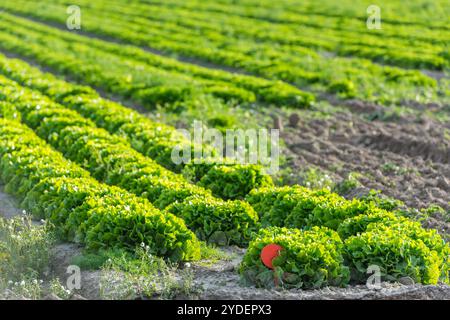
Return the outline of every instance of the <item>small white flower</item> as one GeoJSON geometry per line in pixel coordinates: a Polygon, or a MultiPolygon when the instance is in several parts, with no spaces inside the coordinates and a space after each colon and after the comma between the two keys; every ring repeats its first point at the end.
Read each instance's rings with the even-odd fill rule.
{"type": "Polygon", "coordinates": [[[189,263],[185,263],[185,267],[188,268],[192,267],[191,266],[191,264],[189,263]]]}
{"type": "Polygon", "coordinates": [[[26,215],[27,214],[26,210],[22,210],[22,214],[26,215]]]}
{"type": "Polygon", "coordinates": [[[143,248],[145,247],[145,243],[143,242],[139,245],[143,248]]]}
{"type": "Polygon", "coordinates": [[[25,286],[25,282],[23,279],[20,284],[21,286],[25,286]]]}

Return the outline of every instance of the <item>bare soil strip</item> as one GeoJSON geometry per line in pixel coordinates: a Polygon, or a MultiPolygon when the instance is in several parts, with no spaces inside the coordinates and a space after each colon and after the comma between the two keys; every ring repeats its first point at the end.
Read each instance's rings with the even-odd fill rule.
{"type": "Polygon", "coordinates": [[[15,199],[4,191],[4,186],[0,184],[0,215],[7,218],[11,218],[18,215],[22,214],[22,210],[19,207],[19,205],[15,199]]]}

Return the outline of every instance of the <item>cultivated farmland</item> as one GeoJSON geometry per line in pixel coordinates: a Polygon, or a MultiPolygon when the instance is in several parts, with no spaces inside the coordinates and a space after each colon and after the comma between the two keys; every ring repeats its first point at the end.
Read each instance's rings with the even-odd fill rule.
{"type": "Polygon", "coordinates": [[[450,298],[450,5],[444,0],[380,1],[374,6],[370,1],[228,0],[74,0],[3,0],[0,4],[0,299],[173,299],[271,299],[450,298]],[[72,288],[67,278],[68,270],[80,271],[81,285],[72,288]]]}

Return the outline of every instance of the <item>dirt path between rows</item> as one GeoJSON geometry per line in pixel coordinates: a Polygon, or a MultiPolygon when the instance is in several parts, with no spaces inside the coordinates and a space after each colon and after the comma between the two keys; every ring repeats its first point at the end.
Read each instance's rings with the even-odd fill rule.
{"type": "MultiPolygon", "coordinates": [[[[233,252],[236,256],[230,261],[221,261],[207,267],[194,264],[191,267],[194,273],[193,287],[197,293],[190,296],[176,296],[175,298],[210,300],[218,299],[233,300],[249,299],[254,300],[299,300],[362,299],[450,299],[450,286],[444,285],[431,286],[415,285],[405,285],[398,283],[383,283],[379,289],[370,289],[362,285],[344,288],[328,287],[317,290],[268,290],[245,286],[241,284],[237,269],[244,251],[237,248],[226,248],[227,252],[233,252]]],[[[53,264],[57,274],[63,281],[67,278],[66,268],[70,263],[72,257],[80,253],[80,248],[71,244],[66,244],[55,247],[55,260],[53,264]]],[[[78,294],[89,299],[99,299],[99,294],[101,271],[83,271],[81,275],[82,281],[82,287],[78,294]]],[[[156,295],[153,299],[159,299],[156,295]]]]}
{"type": "Polygon", "coordinates": [[[19,205],[14,197],[13,197],[5,192],[4,187],[3,185],[0,185],[0,213],[3,217],[10,218],[22,214],[23,210],[19,209],[19,205]]]}

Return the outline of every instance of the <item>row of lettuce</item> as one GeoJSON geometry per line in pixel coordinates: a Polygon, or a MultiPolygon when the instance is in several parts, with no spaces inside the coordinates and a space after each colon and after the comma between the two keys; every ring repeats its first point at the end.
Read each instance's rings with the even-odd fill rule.
{"type": "MultiPolygon", "coordinates": [[[[195,235],[187,232],[186,225],[202,239],[219,240],[244,246],[252,239],[240,269],[243,277],[260,286],[273,285],[273,272],[265,267],[260,260],[259,254],[266,244],[275,242],[283,246],[282,254],[274,262],[277,280],[287,287],[320,287],[326,285],[345,285],[351,281],[364,282],[368,265],[378,265],[385,279],[394,280],[406,275],[418,282],[435,284],[439,281],[448,282],[449,248],[436,231],[423,229],[419,224],[377,207],[374,203],[358,200],[347,200],[327,190],[312,190],[297,186],[276,188],[272,186],[255,188],[245,197],[245,201],[224,201],[213,197],[207,189],[192,185],[132,149],[126,140],[96,127],[94,123],[73,110],[64,102],[76,100],[78,94],[92,100],[81,100],[76,110],[85,110],[86,114],[106,126],[115,127],[108,119],[122,119],[116,126],[131,124],[151,125],[134,113],[126,113],[127,109],[117,104],[108,105],[89,88],[68,84],[49,75],[45,75],[21,62],[1,57],[1,72],[12,79],[1,77],[1,115],[23,121],[68,158],[80,164],[95,178],[107,184],[101,184],[88,177],[88,173],[66,160],[58,153],[53,151],[27,129],[12,121],[2,121],[2,139],[5,145],[2,155],[2,180],[9,183],[7,189],[24,199],[24,206],[52,221],[67,239],[84,243],[91,247],[137,244],[141,242],[150,243],[154,253],[177,260],[198,259],[197,241],[195,235]],[[112,190],[125,195],[119,199],[98,195],[88,197],[92,185],[103,190],[112,190]],[[178,227],[166,227],[167,235],[160,231],[150,234],[162,228],[158,221],[167,217],[179,222],[178,227]],[[185,236],[185,241],[169,241],[164,238],[176,239],[176,233],[185,236]],[[62,104],[56,102],[37,91],[25,87],[41,90],[62,104]],[[155,221],[140,217],[154,212],[155,221]],[[106,186],[109,184],[117,185],[139,196],[135,196],[122,189],[106,186]],[[34,149],[35,144],[43,145],[44,151],[34,149]],[[60,162],[63,172],[57,170],[60,162]],[[175,229],[175,236],[168,234],[175,229]]],[[[157,124],[147,128],[148,134],[159,132],[157,124]]]]}
{"type": "MultiPolygon", "coordinates": [[[[37,216],[48,220],[55,226],[61,238],[85,244],[89,248],[95,249],[114,246],[119,246],[133,248],[140,243],[148,245],[154,253],[175,260],[191,260],[200,258],[200,244],[196,237],[185,225],[183,220],[168,213],[162,213],[146,200],[118,188],[99,183],[90,176],[88,172],[67,160],[38,137],[28,128],[15,120],[0,119],[0,179],[6,186],[6,190],[19,198],[26,209],[37,216]]],[[[4,102],[1,109],[8,109],[4,102]]]]}
{"type": "Polygon", "coordinates": [[[312,190],[294,185],[294,187],[266,188],[252,191],[247,198],[248,202],[253,205],[260,217],[262,228],[252,241],[239,269],[245,279],[260,286],[269,287],[274,285],[274,278],[271,271],[266,268],[260,258],[261,251],[267,244],[276,243],[284,248],[273,262],[276,281],[286,287],[306,287],[311,288],[332,285],[345,285],[349,283],[364,283],[370,273],[377,269],[382,280],[393,281],[407,276],[417,283],[435,284],[439,282],[449,283],[450,260],[450,247],[435,230],[424,229],[419,223],[377,207],[374,203],[357,200],[347,200],[327,190],[312,190]]]}
{"type": "MultiPolygon", "coordinates": [[[[409,32],[407,38],[398,37],[398,25],[391,29],[387,23],[387,32],[390,37],[386,37],[386,30],[382,33],[373,32],[369,35],[367,27],[364,23],[355,24],[354,19],[348,19],[355,28],[332,30],[316,27],[321,21],[317,17],[301,18],[302,33],[298,32],[299,24],[274,21],[261,20],[251,17],[246,9],[243,13],[242,6],[223,6],[196,1],[187,2],[175,1],[152,3],[124,3],[124,1],[94,1],[80,0],[76,3],[82,8],[87,18],[94,17],[98,19],[106,18],[123,23],[132,24],[138,27],[156,28],[180,34],[188,34],[192,37],[205,38],[225,42],[225,37],[235,36],[244,41],[251,42],[264,42],[274,45],[291,45],[296,47],[333,52],[342,56],[356,56],[402,67],[442,69],[450,64],[445,49],[448,34],[422,28],[429,33],[427,38],[420,34],[420,40],[413,38],[414,28],[407,28],[409,32]],[[439,42],[430,42],[431,38],[439,42]]],[[[48,3],[31,4],[25,1],[19,6],[6,5],[6,8],[24,14],[38,15],[40,11],[48,17],[50,11],[54,17],[67,4],[61,0],[58,5],[53,1],[45,1],[48,3]]],[[[97,29],[104,30],[114,30],[98,22],[97,29]]]]}
{"type": "MultiPolygon", "coordinates": [[[[399,5],[391,2],[380,5],[383,9],[383,23],[382,32],[372,29],[368,29],[365,23],[367,19],[366,6],[346,0],[347,4],[340,0],[337,6],[335,1],[326,1],[319,4],[314,1],[304,1],[300,4],[296,1],[284,1],[275,3],[267,0],[252,0],[240,1],[238,6],[233,0],[221,0],[213,2],[204,2],[200,0],[189,0],[185,1],[175,0],[153,0],[150,2],[146,2],[149,6],[153,5],[159,8],[164,6],[204,13],[215,17],[216,13],[232,15],[238,17],[245,17],[256,23],[270,22],[281,25],[310,27],[323,31],[338,31],[343,33],[344,37],[348,34],[359,34],[365,39],[370,39],[378,37],[397,39],[407,39],[420,40],[426,43],[445,43],[450,29],[447,25],[445,13],[441,11],[442,17],[440,26],[433,26],[427,18],[417,23],[406,22],[402,24],[399,18],[398,13],[404,14],[406,10],[411,10],[410,6],[402,6],[398,12],[395,20],[388,20],[386,11],[392,4],[399,5]],[[348,13],[354,9],[358,10],[359,17],[352,16],[348,13]],[[326,5],[334,6],[329,12],[330,8],[326,5]],[[337,11],[344,9],[345,13],[337,11]]],[[[138,8],[144,1],[135,0],[127,1],[127,6],[123,5],[124,0],[114,0],[109,3],[122,4],[121,9],[138,8]]],[[[145,12],[133,11],[136,16],[144,16],[145,12]]],[[[415,14],[422,13],[417,10],[412,10],[415,14]]],[[[435,14],[435,22],[438,22],[438,18],[435,14]]],[[[84,3],[78,2],[83,8],[84,3]]],[[[438,0],[444,2],[446,0],[438,0]]]]}
{"type": "Polygon", "coordinates": [[[250,103],[257,101],[279,105],[288,105],[294,107],[309,107],[314,100],[314,95],[307,93],[280,81],[273,81],[190,65],[131,47],[73,34],[4,13],[0,20],[0,29],[5,32],[2,36],[2,48],[27,56],[87,84],[126,98],[130,98],[152,110],[158,105],[181,103],[193,103],[204,95],[210,95],[225,102],[250,103]],[[51,51],[41,50],[45,47],[51,51]]]}
{"type": "MultiPolygon", "coordinates": [[[[268,0],[244,0],[239,2],[248,11],[253,12],[270,14],[277,6],[282,5],[285,10],[281,10],[280,15],[290,21],[289,14],[293,12],[292,17],[298,17],[296,21],[300,22],[300,18],[307,14],[324,18],[328,18],[332,21],[338,22],[342,19],[346,24],[350,19],[355,20],[363,21],[367,19],[367,8],[372,3],[363,1],[356,3],[351,0],[342,0],[340,1],[330,0],[319,2],[312,0],[307,0],[300,2],[293,0],[281,0],[281,2],[274,3],[268,0]],[[263,11],[258,9],[263,7],[263,11]]],[[[438,32],[450,30],[447,23],[448,20],[449,10],[446,0],[438,0],[424,4],[421,0],[411,0],[406,4],[400,1],[381,0],[376,3],[381,10],[383,21],[387,26],[392,28],[397,27],[399,32],[403,31],[402,26],[407,27],[411,33],[421,33],[416,27],[425,27],[438,32]],[[430,16],[434,17],[433,21],[429,21],[430,16]]],[[[233,6],[235,2],[232,0],[218,0],[217,2],[224,5],[233,6]]],[[[167,2],[164,0],[142,0],[145,2],[167,2]]],[[[167,0],[168,3],[179,0],[167,0]]],[[[195,2],[195,0],[190,0],[186,2],[195,2]]],[[[264,15],[259,18],[265,18],[264,15]]]]}
{"type": "Polygon", "coordinates": [[[225,243],[242,245],[246,243],[250,237],[251,232],[255,231],[258,219],[257,214],[249,204],[239,200],[229,201],[221,200],[212,196],[210,191],[190,183],[181,175],[176,174],[166,169],[133,149],[125,139],[112,135],[104,129],[97,128],[93,122],[83,117],[75,111],[66,108],[35,91],[22,87],[13,81],[1,76],[0,81],[0,98],[14,106],[21,117],[21,121],[30,127],[40,136],[66,157],[89,171],[93,178],[110,185],[116,185],[138,196],[145,198],[158,208],[175,214],[183,219],[188,227],[194,231],[203,240],[214,238],[224,239],[225,243]]]}
{"type": "MultiPolygon", "coordinates": [[[[411,36],[407,39],[397,37],[399,36],[391,32],[391,38],[375,33],[367,34],[367,26],[360,22],[357,27],[351,31],[345,30],[329,30],[323,27],[318,30],[317,25],[321,21],[315,17],[309,17],[309,19],[303,19],[300,25],[302,32],[298,32],[300,24],[277,23],[273,21],[257,20],[239,15],[230,15],[230,11],[239,13],[243,10],[238,6],[229,6],[224,10],[210,10],[202,11],[204,5],[195,0],[187,9],[185,2],[177,1],[170,3],[128,5],[124,8],[123,1],[119,1],[117,8],[113,5],[109,7],[111,14],[126,12],[127,16],[120,18],[128,22],[136,23],[136,11],[145,24],[144,18],[161,23],[160,28],[173,27],[180,27],[191,30],[191,35],[202,37],[213,37],[215,41],[222,36],[234,35],[245,41],[269,43],[273,45],[289,45],[296,49],[305,47],[314,50],[333,52],[338,55],[365,58],[375,61],[402,67],[441,69],[447,66],[449,62],[445,54],[445,36],[440,37],[440,43],[429,43],[430,39],[413,40],[411,36]],[[314,20],[315,26],[311,27],[306,24],[314,20]]],[[[94,11],[105,7],[102,1],[88,3],[81,0],[80,4],[83,8],[94,11]]],[[[436,37],[440,34],[435,32],[436,37]]],[[[174,31],[178,32],[180,28],[174,31]]]]}
{"type": "MultiPolygon", "coordinates": [[[[327,215],[319,214],[330,227],[303,225],[302,229],[273,227],[262,228],[252,241],[240,267],[240,271],[244,278],[259,286],[274,286],[274,275],[261,263],[260,254],[266,244],[277,243],[283,247],[280,256],[273,261],[277,283],[287,287],[313,288],[327,285],[342,286],[352,281],[362,282],[366,279],[367,266],[379,266],[383,279],[396,280],[407,275],[417,282],[434,284],[439,281],[448,282],[449,258],[450,249],[434,230],[425,230],[417,223],[366,204],[359,203],[361,209],[347,212],[349,204],[326,191],[312,191],[298,186],[253,191],[251,198],[264,198],[265,210],[273,211],[274,207],[302,206],[316,197],[327,197],[329,208],[323,208],[323,201],[316,201],[317,206],[310,205],[308,209],[314,215],[316,211],[337,212],[338,219],[325,219],[327,215]],[[338,225],[337,232],[331,228],[338,225]],[[339,225],[335,222],[344,219],[339,225]]],[[[66,239],[83,243],[92,248],[111,246],[132,246],[142,242],[148,244],[154,253],[176,260],[199,259],[198,241],[180,219],[167,212],[161,212],[144,199],[135,196],[121,189],[102,184],[91,178],[87,172],[67,160],[47,145],[30,130],[16,121],[2,119],[0,123],[0,152],[1,180],[7,183],[7,190],[22,199],[24,207],[36,214],[51,221],[58,229],[59,234],[66,239]]],[[[3,102],[3,109],[7,109],[8,105],[3,102]]],[[[357,206],[354,200],[351,205],[357,206]]],[[[282,225],[290,223],[278,222],[282,225]]]]}
{"type": "Polygon", "coordinates": [[[172,153],[174,149],[178,148],[192,151],[192,158],[194,158],[196,150],[200,149],[207,154],[215,154],[208,145],[197,145],[180,133],[173,127],[155,122],[135,111],[114,102],[101,98],[92,88],[77,85],[61,80],[50,74],[46,74],[22,61],[15,59],[10,59],[0,55],[0,73],[22,85],[38,91],[55,101],[91,120],[98,127],[127,140],[132,148],[166,168],[177,173],[182,172],[191,180],[203,187],[212,190],[214,195],[224,199],[242,199],[254,188],[273,185],[271,178],[266,174],[261,166],[248,164],[237,164],[230,161],[225,163],[216,161],[221,159],[209,158],[202,162],[182,163],[176,164],[172,159],[172,153]]]}
{"type": "MultiPolygon", "coordinates": [[[[223,66],[231,67],[275,81],[266,87],[264,80],[239,76],[230,76],[228,72],[218,71],[214,73],[214,86],[209,79],[212,73],[198,67],[194,70],[184,62],[177,65],[177,75],[186,72],[193,74],[201,89],[225,100],[235,99],[248,102],[257,99],[271,103],[301,107],[310,105],[314,99],[314,95],[294,88],[286,83],[308,88],[315,92],[327,92],[349,98],[354,97],[386,103],[397,103],[402,100],[437,100],[440,89],[436,81],[416,70],[407,70],[375,64],[368,60],[333,57],[326,57],[309,49],[285,44],[274,45],[269,43],[242,41],[236,43],[229,36],[223,35],[209,39],[189,34],[193,29],[180,28],[175,30],[166,26],[134,25],[121,16],[103,18],[101,11],[90,16],[88,10],[83,19],[83,29],[127,43],[148,47],[214,63],[223,66]],[[237,84],[235,89],[229,84],[237,84]]],[[[155,55],[145,50],[134,47],[122,47],[117,44],[79,36],[12,15],[3,13],[0,28],[5,31],[1,41],[2,48],[29,57],[33,57],[43,64],[86,83],[135,100],[149,106],[190,97],[190,90],[182,82],[163,88],[150,82],[145,75],[153,71],[155,55]],[[58,54],[45,52],[44,47],[59,50],[58,54]],[[64,53],[69,62],[57,58],[64,53]],[[73,64],[83,72],[75,72],[73,64]]],[[[31,8],[26,13],[39,19],[65,23],[64,6],[50,10],[43,8],[31,8]]],[[[172,63],[162,63],[161,68],[175,74],[172,63]]]]}

